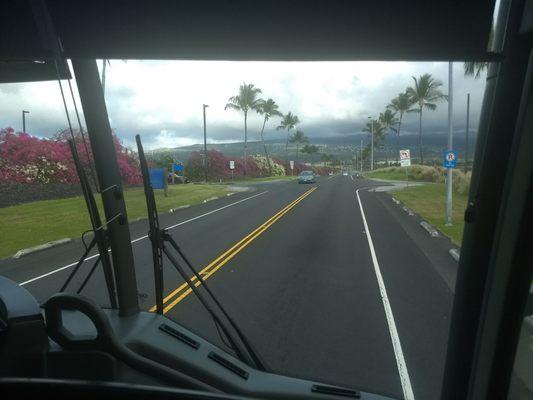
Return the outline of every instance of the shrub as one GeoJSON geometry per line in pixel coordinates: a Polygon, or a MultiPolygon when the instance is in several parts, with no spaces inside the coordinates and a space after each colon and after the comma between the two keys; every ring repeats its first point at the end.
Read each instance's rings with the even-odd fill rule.
{"type": "Polygon", "coordinates": [[[469,170],[466,174],[459,170],[454,168],[453,175],[452,183],[454,191],[461,194],[468,193],[470,186],[471,177],[471,173],[469,170]]]}
{"type": "MultiPolygon", "coordinates": [[[[17,134],[12,128],[0,129],[0,180],[7,182],[32,183],[78,183],[78,178],[67,140],[71,136],[68,131],[59,132],[53,139],[46,139],[19,132],[17,134]]],[[[141,183],[137,159],[124,148],[117,137],[113,135],[117,159],[122,179],[127,184],[137,184],[141,183]]],[[[84,146],[80,135],[75,133],[75,141],[80,160],[85,169],[89,170],[89,159],[93,158],[89,146],[84,146]]]]}

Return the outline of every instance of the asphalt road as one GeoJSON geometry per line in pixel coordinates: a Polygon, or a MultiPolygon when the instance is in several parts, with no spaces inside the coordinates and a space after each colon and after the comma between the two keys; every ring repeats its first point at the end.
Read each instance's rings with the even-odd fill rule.
{"type": "MultiPolygon", "coordinates": [[[[161,216],[161,225],[166,227],[204,276],[209,285],[271,368],[280,373],[342,385],[398,397],[425,399],[437,399],[440,391],[457,264],[448,254],[451,244],[447,238],[432,238],[419,225],[418,216],[409,216],[392,201],[388,193],[368,191],[380,184],[339,175],[331,178],[321,177],[314,185],[298,185],[294,181],[254,185],[254,190],[161,216]]],[[[22,284],[41,301],[57,291],[72,269],[72,263],[81,255],[83,247],[80,241],[13,260],[0,260],[0,273],[22,284]]],[[[206,338],[224,347],[210,318],[167,261],[165,268],[165,311],[167,316],[206,338]]],[[[149,311],[154,305],[153,273],[146,221],[130,224],[141,307],[149,311]]],[[[83,293],[104,305],[108,304],[101,273],[97,272],[83,293]]],[[[72,281],[72,288],[80,284],[84,277],[83,272],[72,281]]]]}

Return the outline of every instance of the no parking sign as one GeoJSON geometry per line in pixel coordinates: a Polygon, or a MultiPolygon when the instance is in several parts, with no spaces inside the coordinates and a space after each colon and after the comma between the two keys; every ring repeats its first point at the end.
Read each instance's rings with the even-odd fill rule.
{"type": "Polygon", "coordinates": [[[457,160],[458,156],[457,151],[445,151],[443,155],[443,164],[444,168],[456,168],[457,164],[457,160]]]}
{"type": "Polygon", "coordinates": [[[400,164],[402,167],[406,167],[411,165],[410,150],[408,149],[402,149],[404,150],[400,150],[400,164]]]}

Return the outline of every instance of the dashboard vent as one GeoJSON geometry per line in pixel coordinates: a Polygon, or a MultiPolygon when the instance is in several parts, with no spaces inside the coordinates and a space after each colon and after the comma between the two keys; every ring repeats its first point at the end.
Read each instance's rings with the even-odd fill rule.
{"type": "Polygon", "coordinates": [[[228,360],[214,352],[210,352],[208,356],[211,359],[232,372],[244,379],[247,380],[249,376],[249,373],[232,362],[228,360]]]}
{"type": "Polygon", "coordinates": [[[315,393],[330,395],[337,396],[353,398],[359,399],[361,396],[359,392],[354,390],[336,387],[331,386],[319,385],[313,385],[311,389],[312,392],[315,393]]]}
{"type": "Polygon", "coordinates": [[[159,327],[160,330],[174,337],[189,346],[195,349],[197,349],[200,347],[200,343],[179,331],[173,328],[166,324],[161,324],[159,327]]]}

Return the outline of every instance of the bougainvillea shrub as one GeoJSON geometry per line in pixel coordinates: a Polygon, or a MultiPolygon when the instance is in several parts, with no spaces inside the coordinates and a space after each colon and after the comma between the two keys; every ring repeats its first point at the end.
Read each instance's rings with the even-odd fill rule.
{"type": "MultiPolygon", "coordinates": [[[[0,129],[0,180],[4,182],[33,183],[77,183],[78,179],[67,140],[70,136],[70,131],[62,131],[50,139],[41,138],[20,132],[15,132],[12,128],[0,129]]],[[[137,158],[121,144],[115,135],[113,136],[118,164],[120,169],[121,176],[125,184],[132,185],[141,183],[137,158]]],[[[85,169],[89,172],[89,161],[92,157],[90,145],[85,146],[79,133],[75,133],[75,141],[80,160],[85,169]]]]}
{"type": "MultiPolygon", "coordinates": [[[[239,179],[243,177],[243,158],[229,158],[222,153],[216,150],[208,150],[208,181],[228,180],[231,179],[231,170],[229,166],[230,159],[234,161],[235,165],[233,172],[233,177],[239,179]]],[[[248,178],[254,178],[272,176],[281,176],[285,175],[285,161],[280,159],[275,158],[271,158],[272,174],[270,174],[266,157],[262,155],[254,155],[248,157],[247,168],[248,178]]],[[[185,165],[185,174],[189,179],[199,181],[204,180],[205,176],[202,152],[196,151],[191,153],[185,165]]],[[[308,166],[302,163],[295,163],[292,174],[297,175],[304,170],[311,170],[322,175],[326,175],[333,169],[328,167],[308,166]]],[[[288,176],[292,172],[288,170],[288,176]]]]}
{"type": "MultiPolygon", "coordinates": [[[[228,162],[233,159],[235,167],[233,171],[234,177],[238,178],[242,176],[244,168],[243,159],[237,158],[228,158],[222,153],[216,150],[208,150],[208,180],[212,181],[221,179],[226,180],[231,179],[232,173],[228,162]]],[[[185,175],[192,180],[204,180],[203,153],[196,151],[191,153],[185,165],[185,175]]],[[[248,177],[253,177],[268,176],[268,171],[264,171],[260,169],[252,157],[248,157],[247,162],[247,169],[248,177]]]]}

